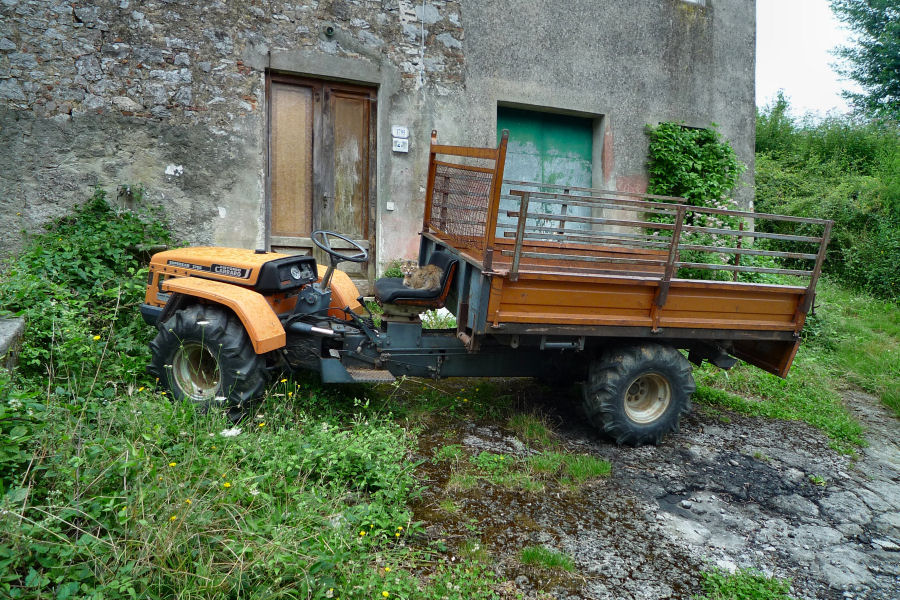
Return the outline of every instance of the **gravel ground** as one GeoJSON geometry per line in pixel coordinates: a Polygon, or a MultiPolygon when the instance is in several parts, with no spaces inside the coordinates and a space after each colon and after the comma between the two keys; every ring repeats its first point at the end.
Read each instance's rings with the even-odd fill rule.
{"type": "MultiPolygon", "coordinates": [[[[509,383],[527,409],[540,411],[553,423],[566,451],[599,455],[612,462],[612,476],[574,489],[549,484],[540,494],[507,490],[485,483],[465,492],[448,488],[449,468],[424,462],[420,472],[430,486],[414,511],[426,523],[428,535],[454,548],[474,539],[488,552],[503,580],[504,598],[633,599],[687,598],[700,591],[700,571],[716,567],[729,570],[750,567],[793,581],[792,595],[800,599],[844,599],[896,600],[900,595],[900,424],[875,398],[853,389],[844,393],[846,403],[867,428],[868,445],[855,460],[832,451],[824,434],[804,424],[727,414],[726,418],[700,408],[682,420],[681,432],[667,437],[659,447],[620,448],[596,436],[574,412],[557,407],[568,404],[527,383],[509,383]],[[536,544],[554,548],[574,557],[576,572],[548,571],[520,565],[516,557],[523,546],[536,544]],[[452,515],[438,505],[450,497],[460,509],[452,515]]],[[[530,452],[497,423],[441,422],[428,426],[421,438],[421,458],[429,458],[434,446],[456,442],[470,453],[486,450],[519,456],[530,452]]]]}

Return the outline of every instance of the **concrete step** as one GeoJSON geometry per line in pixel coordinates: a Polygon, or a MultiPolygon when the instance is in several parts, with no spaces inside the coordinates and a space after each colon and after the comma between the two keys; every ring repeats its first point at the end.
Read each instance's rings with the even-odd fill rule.
{"type": "Polygon", "coordinates": [[[18,354],[24,332],[25,319],[16,317],[17,318],[0,318],[0,368],[12,371],[17,364],[18,354]]]}

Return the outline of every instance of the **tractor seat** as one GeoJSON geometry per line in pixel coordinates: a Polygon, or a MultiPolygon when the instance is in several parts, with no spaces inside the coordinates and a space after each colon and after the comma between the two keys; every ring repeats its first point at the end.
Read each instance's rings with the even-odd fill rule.
{"type": "Polygon", "coordinates": [[[418,306],[434,309],[443,307],[450,290],[452,280],[458,265],[458,261],[452,254],[442,251],[434,251],[430,257],[427,264],[438,266],[443,270],[440,289],[433,290],[412,289],[403,285],[403,278],[384,277],[375,281],[374,290],[375,297],[379,304],[393,304],[418,306]]]}

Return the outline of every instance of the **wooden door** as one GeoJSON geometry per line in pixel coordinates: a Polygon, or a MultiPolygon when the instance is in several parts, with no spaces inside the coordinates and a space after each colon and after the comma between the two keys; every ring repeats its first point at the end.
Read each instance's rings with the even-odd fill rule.
{"type": "MultiPolygon", "coordinates": [[[[269,247],[278,252],[313,254],[321,264],[329,264],[326,255],[311,244],[310,233],[318,229],[330,230],[348,236],[373,253],[374,241],[375,90],[371,88],[271,74],[268,81],[269,115],[269,247]]],[[[368,292],[374,272],[375,256],[366,263],[341,263],[341,267],[357,281],[362,293],[368,292]]]]}

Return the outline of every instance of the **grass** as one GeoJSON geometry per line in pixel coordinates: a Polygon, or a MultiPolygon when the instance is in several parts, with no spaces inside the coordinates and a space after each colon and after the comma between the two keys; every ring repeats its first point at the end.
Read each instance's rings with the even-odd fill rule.
{"type": "Polygon", "coordinates": [[[826,360],[832,377],[854,384],[875,395],[900,418],[900,308],[897,304],[843,288],[829,281],[825,281],[818,287],[816,316],[808,323],[807,344],[826,360]]]}
{"type": "Polygon", "coordinates": [[[558,569],[569,572],[573,572],[575,568],[574,560],[569,556],[561,552],[541,546],[527,546],[520,551],[519,555],[519,559],[522,564],[552,570],[558,569]]]}
{"type": "Polygon", "coordinates": [[[541,418],[535,415],[528,413],[515,413],[507,420],[507,428],[513,431],[520,440],[528,446],[540,448],[549,446],[553,443],[554,438],[546,422],[541,418]]]}
{"type": "Polygon", "coordinates": [[[773,577],[769,577],[753,569],[741,569],[731,574],[716,569],[712,571],[701,573],[703,581],[703,594],[693,596],[692,600],[795,600],[789,595],[790,589],[790,582],[773,577]]]}
{"type": "Polygon", "coordinates": [[[698,402],[747,414],[790,420],[801,420],[821,429],[830,437],[832,447],[846,454],[865,444],[862,427],[850,414],[844,405],[838,390],[853,384],[877,396],[896,416],[900,416],[900,307],[893,303],[855,292],[850,292],[824,279],[819,285],[816,314],[808,320],[802,343],[788,377],[784,380],[742,363],[727,372],[707,366],[694,372],[699,385],[694,397],[698,402]]]}
{"type": "MultiPolygon", "coordinates": [[[[22,367],[14,378],[0,370],[0,544],[0,596],[13,598],[74,597],[132,598],[301,597],[497,598],[498,577],[488,568],[478,522],[449,496],[438,505],[445,515],[469,524],[457,557],[424,542],[423,525],[414,521],[410,506],[425,485],[414,477],[417,419],[491,419],[515,433],[532,454],[469,453],[452,434],[442,438],[430,460],[450,472],[446,490],[463,494],[487,483],[508,490],[538,494],[554,484],[566,489],[609,474],[610,464],[599,457],[567,453],[544,417],[511,410],[514,398],[487,381],[446,390],[427,382],[408,380],[379,391],[363,386],[324,387],[301,379],[274,384],[255,417],[236,428],[215,414],[200,415],[190,406],[173,404],[143,377],[148,332],[136,312],[147,277],[133,257],[107,261],[107,240],[121,238],[135,244],[149,234],[160,237],[159,229],[110,212],[97,197],[82,216],[64,220],[5,274],[1,303],[30,317],[22,367]]],[[[862,442],[860,427],[845,413],[833,388],[853,383],[879,396],[897,412],[898,311],[896,305],[849,293],[824,281],[818,300],[820,307],[787,382],[741,366],[729,373],[698,370],[700,400],[716,406],[773,417],[803,419],[826,430],[839,450],[850,451],[862,442]]],[[[566,570],[566,556],[543,547],[523,548],[520,558],[542,568],[566,570]]],[[[754,574],[741,574],[747,588],[757,584],[754,574]]]]}
{"type": "MultiPolygon", "coordinates": [[[[243,424],[238,434],[231,424],[213,415],[198,415],[191,405],[172,405],[163,395],[146,390],[107,404],[93,402],[67,403],[48,396],[44,433],[35,437],[35,456],[42,457],[4,500],[5,515],[0,522],[0,549],[5,575],[1,584],[9,597],[60,596],[79,591],[111,598],[127,597],[129,587],[149,597],[172,597],[186,589],[207,595],[275,596],[287,593],[313,597],[327,587],[344,594],[358,588],[376,594],[383,590],[369,569],[372,553],[385,555],[398,565],[414,566],[417,559],[405,542],[415,528],[406,502],[418,488],[405,457],[411,450],[412,438],[390,419],[374,414],[350,415],[317,411],[317,399],[300,397],[293,407],[270,400],[257,418],[243,424]]],[[[408,570],[398,569],[399,588],[413,586],[408,570]]]]}
{"type": "Polygon", "coordinates": [[[557,478],[561,483],[579,485],[589,480],[608,476],[611,471],[611,464],[606,460],[591,455],[571,454],[555,451],[546,451],[539,454],[528,457],[527,462],[535,473],[557,478]]]}

